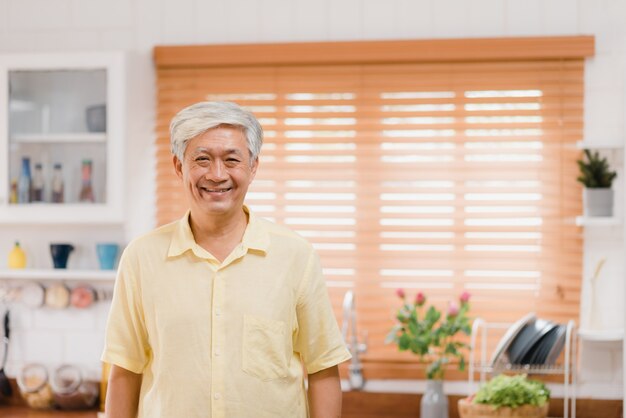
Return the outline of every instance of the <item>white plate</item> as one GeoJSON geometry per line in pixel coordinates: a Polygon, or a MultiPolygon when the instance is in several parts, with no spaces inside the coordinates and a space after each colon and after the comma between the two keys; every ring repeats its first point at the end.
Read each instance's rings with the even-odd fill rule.
{"type": "MultiPolygon", "coordinates": [[[[532,321],[536,319],[535,313],[530,313],[525,316],[510,326],[500,340],[491,358],[490,363],[491,367],[495,367],[498,362],[502,363],[502,357],[506,352],[510,345],[517,335],[523,328],[527,324],[532,321]]],[[[505,362],[503,363],[508,363],[508,358],[505,362]]]]}

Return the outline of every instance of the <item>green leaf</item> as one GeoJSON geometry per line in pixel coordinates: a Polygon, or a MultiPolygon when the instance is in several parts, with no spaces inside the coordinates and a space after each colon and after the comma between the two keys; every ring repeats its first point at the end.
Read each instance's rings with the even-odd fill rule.
{"type": "Polygon", "coordinates": [[[398,341],[398,345],[400,350],[403,351],[409,349],[411,342],[411,340],[409,336],[405,333],[403,333],[400,337],[398,341]]]}
{"type": "Polygon", "coordinates": [[[402,329],[402,325],[396,323],[387,335],[385,339],[385,344],[388,344],[397,341],[397,333],[402,329]]]}

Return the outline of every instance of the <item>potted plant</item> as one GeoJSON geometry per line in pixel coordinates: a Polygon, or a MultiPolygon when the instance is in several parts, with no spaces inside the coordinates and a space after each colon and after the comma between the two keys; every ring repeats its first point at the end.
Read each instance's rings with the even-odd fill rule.
{"type": "Polygon", "coordinates": [[[459,332],[468,335],[472,332],[468,316],[470,295],[467,291],[462,293],[458,302],[450,302],[445,314],[432,305],[426,310],[426,297],[422,292],[418,292],[412,301],[408,301],[404,290],[398,288],[397,295],[402,301],[402,305],[397,312],[396,317],[397,322],[391,330],[386,339],[387,343],[395,342],[401,352],[409,350],[419,356],[420,360],[429,363],[426,370],[427,380],[427,388],[421,400],[421,418],[433,418],[448,417],[448,401],[443,392],[443,381],[447,367],[452,361],[457,360],[459,369],[464,371],[465,365],[465,359],[463,351],[469,346],[465,343],[457,340],[459,332]]]}
{"type": "Polygon", "coordinates": [[[613,190],[611,189],[612,183],[617,175],[616,171],[611,171],[606,158],[601,158],[598,151],[592,152],[588,149],[584,149],[585,160],[582,159],[577,161],[580,170],[580,174],[577,180],[585,186],[583,197],[586,216],[612,216],[613,206],[613,190]]]}
{"type": "Polygon", "coordinates": [[[524,374],[509,376],[501,374],[492,379],[481,387],[474,396],[458,400],[458,409],[460,418],[545,418],[548,412],[550,392],[542,382],[528,379],[524,374]]]}

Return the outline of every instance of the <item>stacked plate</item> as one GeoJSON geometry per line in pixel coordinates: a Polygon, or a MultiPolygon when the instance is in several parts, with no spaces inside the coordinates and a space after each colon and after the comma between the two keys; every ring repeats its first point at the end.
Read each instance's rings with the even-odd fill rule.
{"type": "Polygon", "coordinates": [[[539,365],[546,366],[553,365],[561,353],[565,343],[566,331],[566,325],[562,325],[546,320],[537,318],[531,313],[520,319],[510,327],[500,341],[491,359],[491,365],[495,367],[508,364],[521,365],[539,365]]]}

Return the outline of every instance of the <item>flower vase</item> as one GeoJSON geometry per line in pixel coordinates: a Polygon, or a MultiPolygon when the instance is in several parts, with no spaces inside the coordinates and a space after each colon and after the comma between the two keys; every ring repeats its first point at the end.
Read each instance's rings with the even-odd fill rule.
{"type": "Polygon", "coordinates": [[[426,390],[421,399],[420,410],[420,418],[449,418],[448,413],[448,400],[443,391],[443,380],[437,380],[429,379],[426,386],[426,390]]]}

